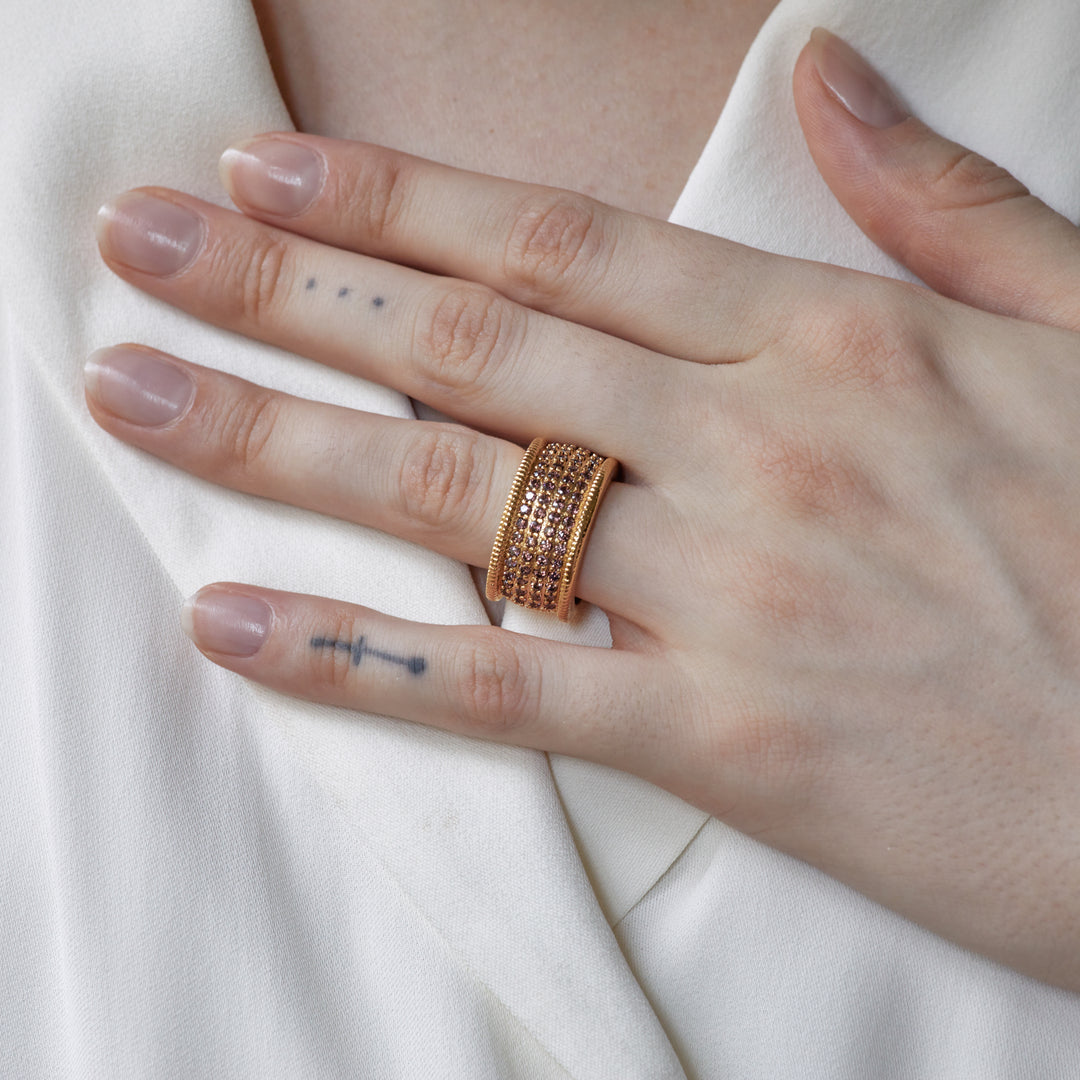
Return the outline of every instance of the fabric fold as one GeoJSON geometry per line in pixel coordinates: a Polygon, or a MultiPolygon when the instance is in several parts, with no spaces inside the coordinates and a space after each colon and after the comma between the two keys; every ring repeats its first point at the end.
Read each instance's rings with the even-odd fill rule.
{"type": "Polygon", "coordinates": [[[22,945],[31,967],[18,971],[65,1034],[55,1049],[39,1023],[4,1030],[7,1053],[81,1074],[173,1055],[159,1075],[337,1075],[502,1076],[506,1060],[533,1061],[531,1076],[681,1078],[682,1070],[610,932],[583,873],[543,755],[297,702],[243,682],[198,659],[178,629],[180,599],[208,581],[232,579],[350,599],[415,620],[451,624],[487,621],[467,569],[395,538],[212,486],[112,440],[95,426],[82,402],[81,363],[98,346],[134,340],[303,396],[406,418],[413,414],[404,396],[200,323],[137,292],[111,275],[97,257],[93,213],[112,194],[142,183],[170,185],[223,204],[215,163],[226,144],[259,131],[290,126],[247,3],[154,2],[131,8],[76,3],[50,19],[27,7],[12,13],[0,51],[6,81],[34,88],[0,119],[7,149],[0,227],[5,238],[0,287],[9,316],[4,361],[13,396],[4,404],[21,452],[4,464],[4,495],[25,565],[13,559],[0,572],[22,627],[23,670],[4,677],[22,833],[5,850],[5,866],[22,865],[47,891],[22,945]],[[47,83],[37,75],[44,47],[50,52],[47,83]],[[142,1033],[124,1042],[120,1034],[133,1021],[142,1033]],[[326,1046],[308,1041],[328,1024],[326,1046]]]}

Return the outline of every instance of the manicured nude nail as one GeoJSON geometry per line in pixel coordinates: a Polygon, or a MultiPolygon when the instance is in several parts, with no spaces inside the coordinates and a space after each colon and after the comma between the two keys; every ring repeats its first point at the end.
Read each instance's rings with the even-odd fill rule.
{"type": "Polygon", "coordinates": [[[326,174],[326,164],[322,156],[303,145],[279,138],[260,138],[226,150],[222,156],[220,166],[224,182],[238,205],[275,216],[292,217],[306,210],[322,190],[326,174]]]}
{"type": "Polygon", "coordinates": [[[141,191],[123,193],[99,209],[97,224],[98,243],[104,255],[135,270],[159,276],[175,275],[191,264],[201,247],[205,233],[205,224],[199,216],[187,208],[141,191]]]}
{"type": "Polygon", "coordinates": [[[132,348],[116,347],[98,350],[90,356],[85,366],[85,382],[88,393],[104,410],[119,418],[140,426],[157,427],[167,424],[185,413],[195,396],[195,384],[187,372],[180,366],[149,352],[132,348]]]}
{"type": "Polygon", "coordinates": [[[181,621],[184,630],[200,649],[235,657],[251,657],[261,648],[269,632],[273,616],[269,605],[259,597],[231,592],[221,588],[210,586],[202,589],[186,601],[181,612],[181,621]]]}
{"type": "Polygon", "coordinates": [[[891,127],[906,119],[909,115],[880,75],[875,71],[843,40],[821,28],[815,28],[811,35],[812,57],[823,81],[849,112],[864,123],[876,128],[891,127]]]}

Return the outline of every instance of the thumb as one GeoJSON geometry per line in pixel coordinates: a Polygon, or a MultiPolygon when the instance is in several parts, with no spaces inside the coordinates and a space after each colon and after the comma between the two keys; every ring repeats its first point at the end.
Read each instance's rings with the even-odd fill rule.
{"type": "Polygon", "coordinates": [[[900,261],[937,292],[983,309],[1080,331],[1080,302],[1077,298],[1080,275],[1080,230],[1029,192],[1015,177],[989,160],[940,136],[910,114],[882,80],[844,41],[822,29],[815,29],[797,62],[794,74],[795,104],[811,154],[821,174],[849,215],[880,248],[900,261]]]}

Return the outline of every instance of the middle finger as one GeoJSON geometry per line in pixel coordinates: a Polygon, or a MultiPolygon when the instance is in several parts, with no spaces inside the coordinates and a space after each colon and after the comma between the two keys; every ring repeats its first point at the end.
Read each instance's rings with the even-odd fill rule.
{"type": "Polygon", "coordinates": [[[239,214],[167,189],[141,189],[126,193],[104,207],[99,218],[99,241],[104,259],[117,274],[147,292],[215,324],[398,389],[478,428],[526,443],[536,435],[586,445],[620,460],[631,476],[656,480],[677,451],[653,418],[670,414],[667,404],[676,375],[672,365],[693,368],[602,333],[514,303],[487,286],[434,275],[331,247],[251,220],[239,214]]]}

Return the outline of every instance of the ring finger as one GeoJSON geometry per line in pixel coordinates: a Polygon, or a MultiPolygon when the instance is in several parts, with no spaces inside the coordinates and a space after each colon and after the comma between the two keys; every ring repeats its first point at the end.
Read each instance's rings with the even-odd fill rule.
{"type": "MultiPolygon", "coordinates": [[[[126,345],[98,351],[87,365],[87,401],[95,420],[110,433],[196,475],[225,486],[377,528],[476,566],[486,565],[506,499],[524,451],[517,445],[454,425],[401,420],[294,397],[139,346],[126,345]]],[[[649,543],[659,496],[646,487],[613,483],[586,552],[576,590],[579,596],[638,623],[656,600],[641,590],[625,590],[625,581],[644,553],[661,545],[649,543]]]]}

